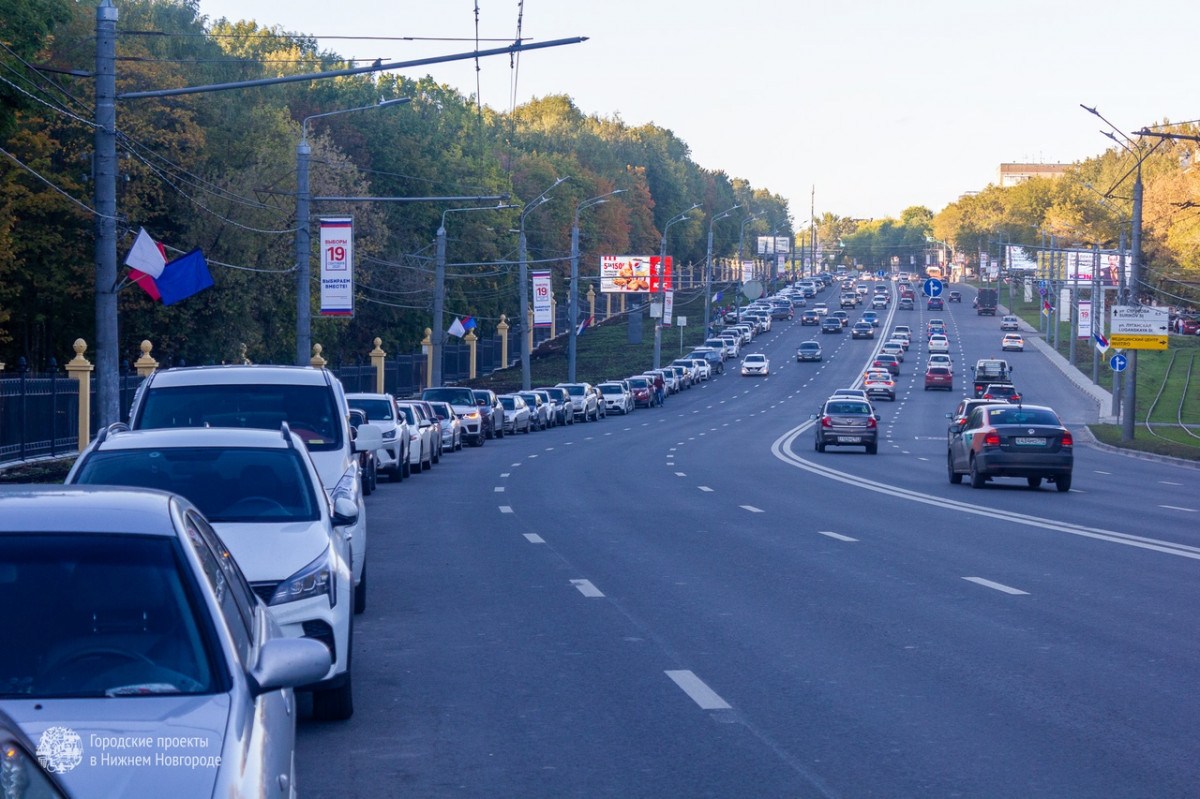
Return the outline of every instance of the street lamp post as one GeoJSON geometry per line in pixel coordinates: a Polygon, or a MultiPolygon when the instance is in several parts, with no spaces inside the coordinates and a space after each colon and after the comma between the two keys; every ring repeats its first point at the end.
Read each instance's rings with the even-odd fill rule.
{"type": "Polygon", "coordinates": [[[433,320],[430,344],[432,351],[432,368],[430,379],[430,386],[441,386],[443,381],[443,343],[446,335],[443,318],[444,313],[447,236],[445,225],[446,216],[450,213],[472,211],[509,209],[517,206],[501,203],[493,206],[446,209],[443,213],[440,226],[437,232],[435,270],[435,283],[433,299],[433,320]]]}
{"type": "Polygon", "coordinates": [[[735,314],[735,321],[740,323],[740,301],[742,293],[743,272],[742,259],[744,235],[745,226],[750,222],[758,218],[759,214],[750,214],[740,223],[737,262],[735,266],[739,288],[735,300],[736,311],[735,314]]]}
{"type": "Polygon", "coordinates": [[[658,276],[658,288],[663,297],[660,309],[660,315],[655,326],[654,353],[653,368],[658,370],[661,366],[661,339],[665,310],[665,286],[664,288],[666,251],[667,245],[667,232],[672,225],[685,220],[691,212],[699,208],[701,204],[697,203],[670,220],[664,226],[660,249],[660,257],[657,270],[658,276]]]}
{"type": "Polygon", "coordinates": [[[311,149],[307,142],[307,123],[312,119],[406,103],[410,102],[410,97],[382,101],[376,104],[310,115],[302,119],[302,137],[297,149],[297,190],[295,248],[296,259],[297,303],[296,337],[297,341],[297,365],[307,366],[312,355],[311,344],[311,293],[310,276],[311,246],[309,217],[311,196],[309,173],[309,159],[311,149]]]}
{"type": "Polygon", "coordinates": [[[552,199],[546,195],[556,187],[570,178],[566,176],[556,180],[554,184],[525,206],[519,217],[519,312],[518,316],[521,333],[519,337],[522,381],[522,389],[528,392],[531,388],[530,338],[525,328],[529,323],[529,296],[527,254],[527,245],[525,231],[525,221],[528,214],[552,199]]]}
{"type": "Polygon", "coordinates": [[[715,222],[730,215],[741,206],[740,204],[718,214],[711,219],[708,233],[706,262],[704,279],[705,301],[704,311],[705,325],[705,338],[708,337],[711,313],[711,290],[714,226],[715,222]]]}
{"type": "Polygon", "coordinates": [[[578,281],[579,243],[580,234],[579,225],[579,215],[582,210],[607,202],[608,198],[626,190],[619,189],[581,201],[576,207],[571,232],[571,270],[569,290],[568,319],[568,382],[576,382],[577,345],[578,329],[578,304],[579,300],[578,281]]]}

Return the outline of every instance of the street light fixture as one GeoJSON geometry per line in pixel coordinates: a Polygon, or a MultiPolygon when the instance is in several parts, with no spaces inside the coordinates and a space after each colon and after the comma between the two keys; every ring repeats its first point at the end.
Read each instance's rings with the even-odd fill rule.
{"type": "Polygon", "coordinates": [[[382,101],[376,104],[315,114],[302,118],[302,139],[297,148],[297,199],[295,243],[297,295],[297,365],[307,366],[312,355],[311,344],[311,297],[310,272],[311,250],[309,211],[311,196],[309,181],[309,159],[311,149],[307,142],[307,123],[312,119],[409,103],[411,98],[406,97],[382,101]]]}
{"type": "Polygon", "coordinates": [[[661,366],[661,337],[665,311],[665,297],[664,276],[667,242],[667,232],[671,226],[688,218],[692,211],[700,208],[700,204],[696,203],[688,209],[669,220],[664,226],[661,240],[660,257],[657,270],[659,291],[663,296],[663,301],[659,318],[655,326],[654,355],[653,368],[658,370],[661,366]]]}
{"type": "Polygon", "coordinates": [[[446,249],[447,239],[445,225],[446,216],[451,213],[472,211],[512,209],[518,206],[501,202],[493,206],[487,206],[447,209],[443,212],[440,226],[437,233],[435,269],[435,283],[433,301],[433,318],[432,333],[430,337],[433,360],[430,381],[430,386],[441,386],[443,374],[443,341],[446,334],[443,323],[445,292],[446,249]]]}
{"type": "Polygon", "coordinates": [[[566,176],[556,180],[554,184],[528,203],[519,216],[519,326],[521,332],[519,336],[522,380],[522,389],[528,392],[531,388],[530,337],[526,328],[529,323],[529,297],[526,236],[525,231],[525,221],[528,214],[551,200],[546,194],[571,177],[566,176]]]}
{"type": "MultiPolygon", "coordinates": [[[[1113,131],[1101,131],[1101,133],[1111,139],[1136,158],[1136,176],[1134,185],[1131,230],[1130,272],[1126,305],[1138,305],[1137,293],[1140,282],[1143,188],[1142,175],[1142,163],[1167,139],[1160,139],[1154,146],[1147,149],[1138,141],[1136,150],[1130,147],[1133,141],[1099,113],[1096,108],[1080,104],[1080,107],[1099,118],[1111,127],[1113,131]],[[1120,133],[1125,142],[1117,138],[1114,132],[1120,133]]],[[[1123,401],[1125,413],[1121,420],[1122,430],[1121,437],[1123,441],[1133,441],[1135,432],[1134,411],[1136,397],[1137,349],[1132,349],[1128,352],[1123,401]]]]}
{"type": "Polygon", "coordinates": [[[571,232],[571,270],[569,290],[568,319],[568,382],[576,382],[577,345],[578,329],[578,306],[579,298],[578,283],[579,243],[580,234],[579,223],[579,215],[582,210],[607,202],[609,198],[626,190],[618,189],[607,193],[584,200],[577,204],[574,214],[571,232]]]}
{"type": "Polygon", "coordinates": [[[715,222],[730,215],[742,205],[739,204],[714,216],[710,221],[707,243],[707,251],[705,271],[705,309],[704,313],[705,337],[707,339],[711,318],[711,286],[714,230],[715,222]]]}

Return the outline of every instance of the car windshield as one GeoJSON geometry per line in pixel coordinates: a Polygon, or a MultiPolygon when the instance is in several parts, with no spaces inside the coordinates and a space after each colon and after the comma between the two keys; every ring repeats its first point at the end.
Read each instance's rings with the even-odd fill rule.
{"type": "Polygon", "coordinates": [[[623,387],[617,384],[602,384],[598,387],[602,394],[613,394],[620,395],[624,393],[623,387]]]}
{"type": "Polygon", "coordinates": [[[819,349],[819,345],[813,342],[805,342],[800,345],[800,349],[805,350],[815,350],[819,349]]]}
{"type": "Polygon", "coordinates": [[[585,392],[583,385],[573,384],[563,387],[571,396],[583,396],[585,392]]]}
{"type": "Polygon", "coordinates": [[[75,479],[78,483],[158,488],[182,495],[195,504],[210,522],[257,522],[312,521],[320,518],[315,491],[298,453],[289,449],[264,449],[229,447],[177,447],[100,450],[86,457],[75,479]]]}
{"type": "Polygon", "coordinates": [[[503,407],[508,410],[515,410],[516,407],[514,398],[505,396],[501,396],[499,399],[503,407]]]}
{"type": "Polygon", "coordinates": [[[388,399],[372,399],[356,398],[349,400],[349,404],[352,409],[358,409],[363,411],[369,421],[393,421],[395,417],[394,410],[394,404],[388,399]]]}
{"type": "Polygon", "coordinates": [[[431,404],[437,417],[443,420],[449,419],[453,414],[452,410],[449,404],[444,402],[431,402],[431,404]]]}
{"type": "Polygon", "coordinates": [[[208,694],[220,690],[224,679],[216,664],[212,629],[198,620],[208,614],[176,540],[162,537],[82,534],[31,533],[0,536],[0,605],[7,609],[0,659],[0,699],[143,696],[169,694],[208,694]]]}
{"type": "Polygon", "coordinates": [[[255,428],[278,430],[285,420],[313,451],[332,451],[342,447],[344,420],[335,407],[333,392],[326,385],[256,384],[229,384],[150,388],[136,425],[140,428],[220,427],[255,428]]]}
{"type": "Polygon", "coordinates": [[[421,394],[421,400],[448,402],[461,405],[474,405],[474,393],[472,389],[466,388],[444,387],[425,388],[421,394]]]}

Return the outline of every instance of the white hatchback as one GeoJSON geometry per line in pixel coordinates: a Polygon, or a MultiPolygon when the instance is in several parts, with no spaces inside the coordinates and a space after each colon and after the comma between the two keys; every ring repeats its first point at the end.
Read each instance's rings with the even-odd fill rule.
{"type": "Polygon", "coordinates": [[[66,479],[66,484],[115,485],[159,489],[182,495],[198,507],[228,547],[255,593],[262,599],[287,637],[320,640],[331,652],[332,665],[321,681],[312,687],[314,715],[323,720],[344,720],[353,714],[350,662],[352,611],[351,542],[343,531],[357,520],[357,505],[348,497],[339,497],[331,504],[304,442],[285,425],[275,431],[239,428],[104,429],[75,463],[66,479]]]}
{"type": "Polygon", "coordinates": [[[929,337],[928,346],[929,353],[948,353],[950,348],[948,338],[943,335],[935,335],[929,337]]]}

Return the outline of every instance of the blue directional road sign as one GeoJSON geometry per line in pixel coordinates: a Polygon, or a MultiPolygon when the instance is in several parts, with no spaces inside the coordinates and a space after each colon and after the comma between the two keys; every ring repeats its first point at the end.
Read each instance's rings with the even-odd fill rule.
{"type": "Polygon", "coordinates": [[[1124,371],[1127,366],[1127,357],[1119,353],[1113,355],[1110,359],[1109,364],[1111,369],[1117,372],[1124,371]]]}
{"type": "Polygon", "coordinates": [[[881,269],[877,271],[877,276],[881,278],[885,277],[885,271],[881,269]]]}
{"type": "Polygon", "coordinates": [[[940,280],[933,278],[929,278],[924,281],[923,286],[923,291],[926,296],[933,297],[937,297],[942,293],[943,285],[940,280]]]}

